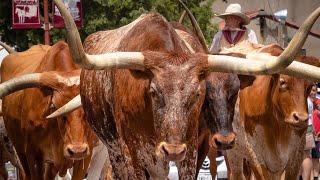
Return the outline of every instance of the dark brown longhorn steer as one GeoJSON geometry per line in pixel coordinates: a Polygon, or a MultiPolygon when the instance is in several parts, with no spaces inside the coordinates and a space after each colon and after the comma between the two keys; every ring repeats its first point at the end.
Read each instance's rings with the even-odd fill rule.
{"type": "Polygon", "coordinates": [[[76,65],[72,61],[67,44],[61,41],[52,46],[37,45],[24,52],[13,53],[5,57],[1,66],[2,87],[10,86],[10,88],[0,93],[0,97],[3,97],[3,116],[8,135],[15,147],[19,156],[26,174],[26,179],[54,179],[57,173],[63,176],[68,168],[75,167],[74,178],[83,179],[84,173],[79,170],[86,167],[90,160],[90,151],[92,148],[92,143],[93,133],[84,118],[84,113],[82,107],[62,117],[49,120],[45,119],[47,115],[57,108],[61,107],[79,93],[80,71],[76,65]]]}
{"type": "MultiPolygon", "coordinates": [[[[211,146],[210,152],[213,153],[218,149],[222,150],[229,149],[234,145],[235,135],[233,131],[232,125],[235,103],[238,96],[238,92],[240,88],[242,89],[250,85],[255,78],[252,76],[237,75],[232,73],[225,73],[211,72],[206,79],[206,93],[204,102],[201,109],[199,126],[198,129],[198,152],[197,169],[197,173],[202,166],[202,164],[209,151],[210,146],[211,146]]],[[[191,53],[195,53],[204,52],[203,47],[192,32],[179,23],[171,22],[177,33],[183,40],[191,53]]],[[[215,178],[216,170],[215,159],[215,155],[209,155],[210,163],[210,171],[213,178],[215,178]]]]}
{"type": "MultiPolygon", "coordinates": [[[[307,107],[307,98],[311,90],[312,82],[302,79],[286,75],[276,74],[265,76],[257,76],[252,86],[240,91],[234,118],[234,129],[237,134],[236,144],[233,150],[227,150],[227,155],[231,173],[231,179],[245,179],[243,171],[243,162],[246,161],[257,179],[280,179],[285,170],[285,179],[296,179],[302,162],[303,152],[305,144],[305,135],[307,127],[308,116],[307,107]]],[[[283,50],[277,45],[270,45],[259,50],[260,53],[267,53],[277,57],[283,50]]],[[[295,58],[304,63],[320,67],[320,61],[316,58],[301,56],[295,58]]],[[[244,46],[239,49],[253,49],[246,46],[244,46]]],[[[231,49],[227,51],[235,51],[231,49]]]]}
{"type": "MultiPolygon", "coordinates": [[[[60,0],[54,0],[65,20],[69,45],[74,60],[84,68],[82,72],[80,93],[87,120],[99,137],[107,146],[114,174],[114,179],[129,179],[166,178],[168,174],[168,161],[180,162],[184,173],[179,175],[187,180],[195,177],[195,170],[188,171],[188,167],[192,168],[196,164],[198,123],[201,108],[205,95],[205,79],[207,70],[214,70],[228,72],[238,72],[248,74],[257,74],[282,70],[292,62],[292,58],[303,43],[307,32],[304,32],[296,36],[294,42],[289,45],[289,49],[281,57],[265,62],[258,61],[253,65],[248,64],[249,60],[232,57],[208,55],[201,53],[193,54],[185,50],[185,44],[165,18],[156,13],[144,14],[133,22],[115,30],[98,32],[89,36],[84,43],[85,50],[84,52],[78,32],[71,16],[60,0]]],[[[309,27],[320,14],[320,9],[305,23],[304,28],[309,27]]],[[[81,105],[80,101],[65,105],[76,107],[81,105]]],[[[309,66],[307,67],[317,72],[317,68],[309,66]]],[[[66,112],[58,110],[54,115],[66,112]]],[[[293,66],[297,65],[296,61],[293,66]]]]}

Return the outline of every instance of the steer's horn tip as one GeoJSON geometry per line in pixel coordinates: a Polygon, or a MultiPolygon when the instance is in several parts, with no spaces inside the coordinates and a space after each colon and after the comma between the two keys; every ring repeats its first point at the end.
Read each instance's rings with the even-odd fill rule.
{"type": "Polygon", "coordinates": [[[77,96],[73,98],[73,99],[63,106],[58,109],[54,112],[45,118],[50,119],[55,118],[70,112],[73,111],[78,108],[82,106],[81,102],[81,98],[80,95],[77,95],[77,96]]]}
{"type": "Polygon", "coordinates": [[[61,113],[57,111],[54,112],[46,117],[46,119],[52,119],[57,117],[61,115],[61,113]]]}
{"type": "Polygon", "coordinates": [[[55,111],[46,117],[46,119],[51,119],[56,118],[64,114],[68,113],[68,112],[65,107],[61,107],[63,108],[60,108],[55,111]]]}

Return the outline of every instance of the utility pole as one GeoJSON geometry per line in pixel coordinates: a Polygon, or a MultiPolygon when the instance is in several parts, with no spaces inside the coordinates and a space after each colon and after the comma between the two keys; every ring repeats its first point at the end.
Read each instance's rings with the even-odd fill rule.
{"type": "Polygon", "coordinates": [[[48,0],[44,0],[43,5],[44,3],[44,39],[45,45],[50,45],[50,36],[49,32],[50,28],[49,18],[48,9],[48,0]]]}

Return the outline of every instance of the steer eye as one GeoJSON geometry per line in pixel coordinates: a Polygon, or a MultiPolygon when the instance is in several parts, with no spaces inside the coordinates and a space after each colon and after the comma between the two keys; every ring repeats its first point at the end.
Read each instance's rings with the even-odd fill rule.
{"type": "Polygon", "coordinates": [[[157,93],[155,85],[152,83],[150,85],[150,90],[149,91],[150,95],[154,98],[155,97],[157,97],[157,93]]]}
{"type": "Polygon", "coordinates": [[[201,94],[201,88],[200,84],[195,92],[194,91],[193,97],[194,99],[198,99],[201,94]]]}
{"type": "Polygon", "coordinates": [[[201,86],[198,86],[198,88],[196,92],[196,97],[198,98],[201,94],[201,86]]]}
{"type": "Polygon", "coordinates": [[[156,94],[155,93],[155,90],[152,88],[150,88],[149,92],[153,98],[156,94]]]}
{"type": "Polygon", "coordinates": [[[161,93],[161,91],[158,91],[154,83],[151,83],[150,86],[149,92],[152,99],[156,102],[157,106],[162,107],[166,106],[165,105],[164,99],[161,93]]]}
{"type": "Polygon", "coordinates": [[[55,109],[55,107],[53,103],[51,103],[49,107],[51,109],[55,109]]]}
{"type": "Polygon", "coordinates": [[[63,115],[62,117],[63,121],[67,121],[67,116],[63,115]]]}
{"type": "Polygon", "coordinates": [[[200,71],[199,73],[199,77],[198,75],[200,81],[206,78],[206,72],[204,71],[200,71]]]}

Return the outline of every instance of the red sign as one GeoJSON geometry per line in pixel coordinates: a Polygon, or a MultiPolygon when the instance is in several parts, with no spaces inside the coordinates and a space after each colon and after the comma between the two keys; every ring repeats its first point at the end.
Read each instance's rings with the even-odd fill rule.
{"type": "Polygon", "coordinates": [[[39,28],[41,27],[39,11],[39,0],[12,0],[12,27],[18,29],[35,28],[39,28]]]}
{"type": "MultiPolygon", "coordinates": [[[[67,8],[71,14],[74,20],[77,27],[81,27],[83,23],[83,17],[81,0],[63,0],[64,3],[67,8]]],[[[52,6],[54,6],[53,10],[54,8],[53,26],[56,28],[63,28],[64,26],[64,22],[62,17],[58,9],[55,5],[52,6]]]]}

